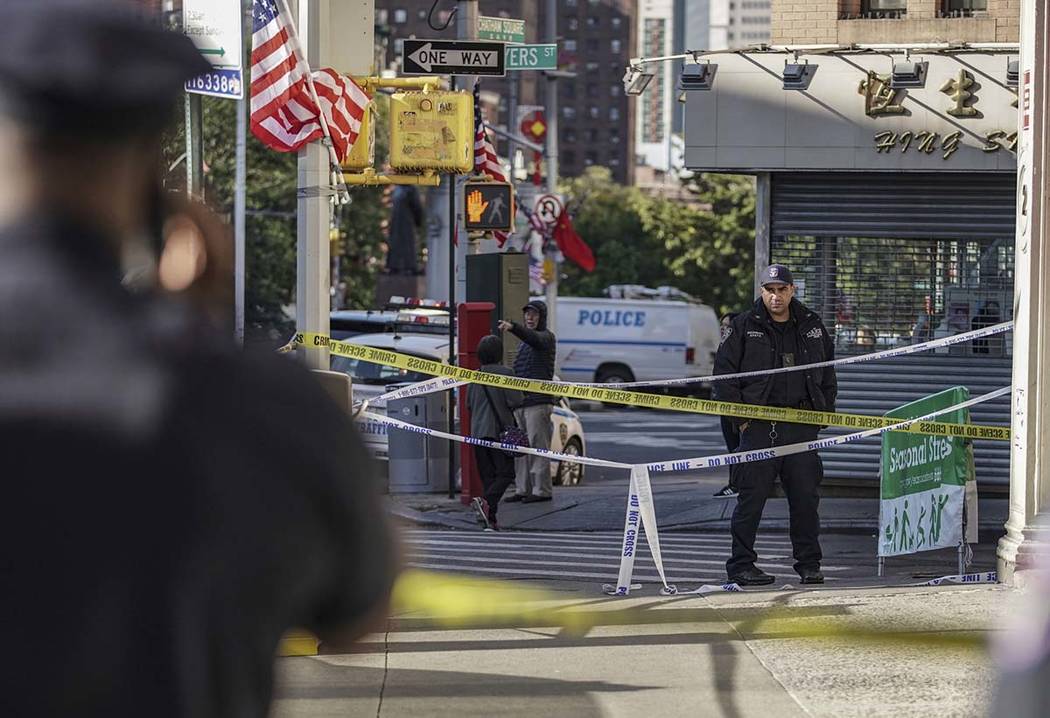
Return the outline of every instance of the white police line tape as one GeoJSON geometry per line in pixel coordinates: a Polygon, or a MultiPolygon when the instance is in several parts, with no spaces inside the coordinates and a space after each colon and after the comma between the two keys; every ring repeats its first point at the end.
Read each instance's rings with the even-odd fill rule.
{"type": "MultiPolygon", "coordinates": [[[[864,430],[856,433],[761,449],[650,463],[642,465],[650,472],[674,472],[710,468],[717,468],[759,461],[847,444],[895,430],[917,422],[926,421],[941,414],[959,410],[1003,396],[1011,392],[1008,386],[923,416],[898,422],[888,426],[864,430]]],[[[608,468],[631,470],[638,465],[579,455],[562,454],[551,450],[517,446],[475,437],[464,436],[416,425],[370,411],[362,411],[359,417],[407,431],[452,441],[541,457],[554,461],[564,461],[608,468]]]]}
{"type": "Polygon", "coordinates": [[[866,438],[876,436],[918,423],[931,421],[934,417],[983,403],[1010,393],[1011,387],[1004,387],[949,407],[915,418],[905,420],[886,426],[869,429],[854,433],[774,447],[663,462],[653,462],[646,465],[649,470],[655,472],[670,472],[709,468],[716,468],[779,457],[853,443],[866,438]]]}
{"type": "Polygon", "coordinates": [[[911,584],[917,586],[939,586],[945,584],[977,584],[998,583],[997,571],[989,572],[960,574],[945,576],[920,583],[911,584]]]}
{"type": "Polygon", "coordinates": [[[689,377],[674,379],[611,383],[581,383],[576,386],[594,386],[612,389],[619,388],[633,388],[651,386],[672,386],[723,381],[734,379],[792,372],[816,368],[848,365],[898,357],[967,342],[976,339],[1010,331],[1013,327],[1013,322],[1009,321],[995,325],[947,337],[872,353],[786,367],[737,373],[712,375],[704,377],[689,377]]]}
{"type": "Polygon", "coordinates": [[[436,377],[394,390],[368,400],[370,404],[374,406],[381,402],[396,400],[421,396],[427,394],[450,389],[467,384],[467,382],[448,377],[436,377]]]}
{"type": "Polygon", "coordinates": [[[463,436],[412,424],[381,414],[365,411],[361,416],[372,421],[407,431],[437,438],[441,438],[457,442],[524,454],[529,454],[556,461],[568,461],[588,465],[629,470],[633,468],[632,464],[599,459],[578,455],[561,454],[550,450],[519,446],[512,444],[507,444],[476,437],[463,436]]]}
{"type": "Polygon", "coordinates": [[[731,463],[745,463],[805,452],[881,434],[913,422],[924,421],[942,414],[960,410],[1007,394],[1012,390],[1009,386],[994,391],[913,419],[904,420],[890,426],[871,429],[845,436],[726,455],[652,464],[646,464],[644,472],[633,466],[628,501],[628,509],[618,581],[613,595],[624,596],[629,595],[634,562],[634,550],[640,530],[644,530],[651,550],[653,560],[663,584],[660,593],[664,595],[675,595],[679,593],[677,587],[666,582],[660,552],[657,526],[649,481],[649,470],[670,471],[717,467],[726,464],[715,460],[740,456],[740,460],[731,463]],[[632,511],[636,512],[641,524],[636,527],[632,522],[632,511]]]}

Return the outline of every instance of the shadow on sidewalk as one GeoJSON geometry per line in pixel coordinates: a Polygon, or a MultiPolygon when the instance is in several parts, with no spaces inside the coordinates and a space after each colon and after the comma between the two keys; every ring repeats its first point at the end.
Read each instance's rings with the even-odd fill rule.
{"type": "Polygon", "coordinates": [[[656,686],[631,686],[602,680],[578,681],[465,671],[367,667],[329,663],[322,659],[298,658],[283,660],[279,665],[273,718],[300,714],[299,705],[309,706],[327,702],[340,705],[338,715],[359,716],[384,714],[426,716],[498,715],[528,717],[562,715],[584,718],[601,718],[604,714],[597,700],[597,695],[650,690],[656,686]]]}

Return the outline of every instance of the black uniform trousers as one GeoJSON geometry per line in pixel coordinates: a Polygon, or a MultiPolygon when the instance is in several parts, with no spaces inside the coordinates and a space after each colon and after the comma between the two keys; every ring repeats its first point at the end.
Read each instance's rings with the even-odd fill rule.
{"type": "MultiPolygon", "coordinates": [[[[736,452],[740,442],[740,434],[732,419],[723,415],[720,419],[720,425],[727,450],[729,453],[736,452]]],[[[736,485],[735,481],[735,477],[738,465],[729,465],[729,476],[728,485],[735,490],[736,485]]]]}
{"type": "MultiPolygon", "coordinates": [[[[775,480],[779,476],[789,504],[790,532],[796,571],[808,568],[819,568],[822,556],[819,540],[819,486],[823,477],[822,461],[816,451],[802,453],[736,465],[735,477],[738,498],[731,522],[732,554],[726,565],[729,577],[752,566],[759,557],[753,548],[766,501],[773,491],[775,480]]],[[[819,430],[817,426],[779,422],[752,421],[742,433],[738,451],[751,451],[815,440],[819,430]]]]}
{"type": "MultiPolygon", "coordinates": [[[[491,522],[496,523],[498,503],[507,489],[515,480],[515,467],[514,458],[499,449],[475,445],[473,448],[479,475],[483,485],[483,495],[488,507],[488,517],[491,522]]],[[[495,442],[499,439],[489,439],[495,442]]]]}

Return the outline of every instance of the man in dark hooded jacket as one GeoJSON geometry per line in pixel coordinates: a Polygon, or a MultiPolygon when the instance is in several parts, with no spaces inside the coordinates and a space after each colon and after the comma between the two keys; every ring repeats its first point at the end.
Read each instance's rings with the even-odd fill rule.
{"type": "MultiPolygon", "coordinates": [[[[547,327],[547,306],[542,300],[532,300],[523,307],[523,323],[504,320],[499,322],[500,331],[510,331],[521,340],[514,364],[515,375],[523,378],[549,380],[553,378],[556,352],[556,337],[547,327]]],[[[524,455],[516,460],[516,494],[506,499],[508,501],[539,502],[552,500],[552,489],[549,459],[531,455],[524,455]]],[[[514,412],[520,428],[527,432],[532,448],[550,448],[552,407],[556,399],[549,395],[525,392],[522,406],[514,412]]]]}
{"type": "MultiPolygon", "coordinates": [[[[737,465],[735,480],[739,496],[731,522],[732,554],[726,565],[729,581],[744,585],[767,585],[775,579],[757,568],[754,545],[764,506],[778,475],[789,503],[791,537],[796,569],[803,584],[823,583],[819,537],[819,487],[823,475],[822,464],[816,450],[737,465]]],[[[715,374],[733,374],[817,363],[834,359],[834,344],[820,318],[794,298],[795,288],[790,270],[782,265],[772,265],[764,272],[761,296],[750,311],[741,312],[732,322],[716,354],[715,374]]],[[[834,412],[838,385],[833,367],[815,367],[810,369],[715,382],[715,398],[727,402],[834,412]]],[[[735,419],[740,431],[739,451],[758,450],[815,440],[820,428],[815,425],[735,419]]]]}
{"type": "Polygon", "coordinates": [[[350,422],[307,372],[272,353],[248,357],[186,301],[182,293],[216,254],[163,251],[158,278],[173,295],[142,285],[133,293],[121,282],[132,249],[184,243],[208,249],[199,231],[163,232],[170,209],[161,192],[161,132],[188,80],[211,69],[187,38],[142,23],[123,5],[97,0],[10,0],[3,5],[8,41],[0,49],[0,439],[5,496],[0,508],[0,604],[5,640],[19,652],[0,678],[0,715],[50,717],[263,718],[269,714],[274,656],[282,634],[290,627],[310,628],[323,638],[359,636],[381,618],[398,563],[372,479],[372,466],[350,422]]]}

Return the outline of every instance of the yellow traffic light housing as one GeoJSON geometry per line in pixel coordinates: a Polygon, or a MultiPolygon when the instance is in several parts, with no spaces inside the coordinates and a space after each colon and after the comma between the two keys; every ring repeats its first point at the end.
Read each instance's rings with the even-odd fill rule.
{"type": "Polygon", "coordinates": [[[446,172],[466,173],[473,170],[474,120],[473,95],[468,92],[430,91],[392,94],[390,108],[390,166],[397,170],[434,170],[446,172]]]}
{"type": "Polygon", "coordinates": [[[361,129],[359,135],[346,159],[340,164],[344,170],[362,170],[374,166],[375,148],[375,123],[373,119],[374,108],[370,104],[363,114],[361,122],[361,129]]]}

